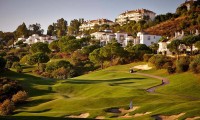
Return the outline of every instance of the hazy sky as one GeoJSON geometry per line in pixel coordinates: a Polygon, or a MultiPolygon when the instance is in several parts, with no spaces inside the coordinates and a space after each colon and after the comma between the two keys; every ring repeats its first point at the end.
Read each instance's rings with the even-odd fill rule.
{"type": "Polygon", "coordinates": [[[168,12],[172,12],[174,13],[176,9],[179,5],[186,0],[0,0],[0,31],[9,32],[7,31],[13,32],[21,23],[25,22],[27,26],[36,22],[41,24],[42,29],[44,29],[46,35],[46,30],[49,25],[61,18],[63,18],[68,21],[68,25],[70,22],[70,20],[75,19],[83,18],[87,20],[102,18],[106,18],[114,21],[115,18],[121,13],[127,10],[130,10],[142,8],[148,9],[153,11],[157,14],[164,14],[168,12]]]}

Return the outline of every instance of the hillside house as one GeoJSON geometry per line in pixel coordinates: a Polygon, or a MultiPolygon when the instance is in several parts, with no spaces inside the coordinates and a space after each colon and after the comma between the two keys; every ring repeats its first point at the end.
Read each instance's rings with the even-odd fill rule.
{"type": "Polygon", "coordinates": [[[49,44],[55,40],[57,40],[57,37],[55,36],[50,36],[46,35],[40,36],[38,34],[34,34],[30,36],[27,38],[27,39],[23,37],[19,38],[18,39],[15,43],[16,45],[17,42],[22,40],[23,42],[28,44],[29,45],[39,42],[48,43],[49,44]]]}
{"type": "MultiPolygon", "coordinates": [[[[161,41],[158,43],[159,45],[158,51],[156,52],[166,55],[171,55],[172,54],[169,50],[168,48],[167,50],[167,45],[171,43],[173,40],[178,39],[182,40],[183,38],[184,37],[185,37],[184,31],[180,32],[182,33],[178,32],[175,32],[175,36],[173,38],[169,39],[165,39],[161,41]]],[[[183,44],[182,43],[179,47],[180,50],[183,51],[190,51],[190,48],[189,48],[183,44]]],[[[199,35],[199,33],[197,29],[194,35],[199,35]]],[[[193,50],[197,50],[197,47],[196,49],[194,45],[193,47],[193,50]]]]}
{"type": "Polygon", "coordinates": [[[116,18],[116,22],[121,25],[125,24],[129,21],[134,21],[138,22],[140,20],[144,20],[142,19],[149,18],[150,20],[154,20],[156,13],[153,12],[149,10],[145,9],[138,9],[136,10],[126,11],[122,13],[116,18]]]}
{"type": "Polygon", "coordinates": [[[157,35],[153,35],[146,32],[138,32],[137,35],[136,39],[134,41],[134,45],[139,44],[144,44],[148,46],[149,46],[155,43],[159,43],[158,42],[161,37],[162,36],[157,35]]]}
{"type": "Polygon", "coordinates": [[[94,29],[94,27],[95,25],[99,25],[100,26],[105,24],[109,25],[113,25],[115,23],[113,21],[106,19],[102,19],[104,18],[100,19],[94,20],[89,20],[82,23],[80,27],[79,26],[80,31],[94,29]]]}
{"type": "Polygon", "coordinates": [[[93,37],[98,40],[100,40],[100,45],[103,46],[109,43],[109,41],[110,43],[112,39],[114,39],[124,47],[128,44],[128,41],[133,41],[133,37],[129,35],[126,33],[121,32],[113,33],[113,32],[109,30],[104,30],[106,31],[96,32],[91,34],[91,37],[93,37]]]}

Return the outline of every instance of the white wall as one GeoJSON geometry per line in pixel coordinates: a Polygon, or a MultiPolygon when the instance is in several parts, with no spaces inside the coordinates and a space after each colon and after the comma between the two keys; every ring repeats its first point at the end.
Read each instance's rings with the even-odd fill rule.
{"type": "Polygon", "coordinates": [[[152,35],[146,34],[139,32],[137,35],[137,36],[140,40],[140,44],[144,44],[148,46],[152,45],[153,43],[157,43],[161,37],[162,36],[152,35]]]}

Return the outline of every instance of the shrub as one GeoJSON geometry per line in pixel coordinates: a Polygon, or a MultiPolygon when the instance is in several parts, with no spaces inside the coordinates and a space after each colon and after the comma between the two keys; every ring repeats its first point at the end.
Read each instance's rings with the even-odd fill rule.
{"type": "Polygon", "coordinates": [[[151,64],[155,65],[156,69],[162,69],[164,64],[165,64],[166,61],[167,63],[167,58],[165,56],[161,55],[155,55],[151,57],[148,62],[153,63],[151,64]]]}
{"type": "Polygon", "coordinates": [[[53,77],[59,79],[66,79],[68,76],[68,72],[69,72],[66,68],[62,67],[61,68],[54,70],[52,74],[53,77]]]}
{"type": "Polygon", "coordinates": [[[191,71],[194,73],[200,73],[200,55],[197,55],[191,63],[190,66],[191,71]]]}
{"type": "Polygon", "coordinates": [[[39,67],[39,71],[41,72],[45,72],[46,64],[40,64],[39,67]]]}
{"type": "Polygon", "coordinates": [[[4,57],[6,58],[5,59],[12,62],[19,62],[19,60],[20,60],[18,56],[12,55],[8,55],[4,57]]]}
{"type": "Polygon", "coordinates": [[[7,115],[12,114],[13,110],[14,112],[15,106],[14,108],[14,103],[12,102],[8,99],[6,99],[2,104],[0,108],[1,115],[7,115]]]}
{"type": "Polygon", "coordinates": [[[168,67],[172,67],[173,66],[173,62],[171,61],[167,61],[169,62],[164,63],[163,67],[164,69],[168,69],[168,67]]]}
{"type": "Polygon", "coordinates": [[[168,66],[167,70],[168,74],[172,74],[176,72],[175,71],[176,69],[171,66],[168,66]]]}
{"type": "Polygon", "coordinates": [[[165,60],[163,58],[159,58],[155,60],[155,65],[156,69],[162,69],[164,64],[165,64],[165,60]]]}
{"type": "Polygon", "coordinates": [[[22,103],[23,102],[28,98],[27,93],[28,92],[23,91],[19,91],[14,95],[13,95],[11,100],[15,103],[22,103]]]}
{"type": "Polygon", "coordinates": [[[16,66],[16,70],[18,73],[22,73],[23,69],[22,69],[21,65],[17,65],[19,66],[16,66]]]}
{"type": "Polygon", "coordinates": [[[181,57],[176,63],[176,71],[179,72],[186,72],[189,68],[190,61],[189,57],[181,57]]]}
{"type": "Polygon", "coordinates": [[[53,78],[52,77],[51,73],[45,72],[44,71],[41,75],[41,76],[49,78],[53,78]]]}
{"type": "Polygon", "coordinates": [[[52,62],[48,63],[45,70],[47,71],[45,72],[53,72],[53,71],[58,69],[62,67],[67,68],[65,69],[70,69],[71,67],[71,66],[70,62],[63,60],[59,60],[61,61],[52,62]]]}
{"type": "Polygon", "coordinates": [[[148,60],[154,55],[150,54],[144,54],[143,56],[143,60],[144,62],[148,62],[148,60]]]}
{"type": "Polygon", "coordinates": [[[12,88],[13,87],[9,84],[5,84],[4,83],[3,88],[4,93],[9,93],[12,88]]]}
{"type": "Polygon", "coordinates": [[[6,67],[7,68],[11,68],[13,63],[11,61],[7,61],[6,64],[5,68],[6,67]]]}
{"type": "Polygon", "coordinates": [[[20,62],[15,62],[12,64],[12,68],[16,69],[18,66],[22,66],[18,63],[20,62]]]}

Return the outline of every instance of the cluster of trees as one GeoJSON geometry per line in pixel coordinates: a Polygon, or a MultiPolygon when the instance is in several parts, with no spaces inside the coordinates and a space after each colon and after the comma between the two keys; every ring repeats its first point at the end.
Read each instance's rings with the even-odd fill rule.
{"type": "Polygon", "coordinates": [[[77,19],[71,20],[70,24],[68,27],[68,22],[62,18],[60,19],[59,20],[58,18],[57,23],[53,23],[53,24],[48,26],[47,33],[47,35],[60,37],[68,35],[78,35],[79,33],[79,28],[82,23],[83,23],[84,19],[79,19],[79,20],[77,19]]]}
{"type": "Polygon", "coordinates": [[[143,60],[152,64],[157,68],[155,69],[167,69],[168,73],[171,74],[175,73],[175,72],[179,73],[188,71],[189,70],[196,74],[200,73],[200,56],[199,54],[193,57],[185,56],[180,57],[178,60],[173,58],[162,55],[145,54],[143,57],[145,59],[143,60]]]}
{"type": "Polygon", "coordinates": [[[11,80],[7,78],[3,77],[1,77],[0,80],[0,97],[1,95],[0,100],[0,115],[7,115],[12,114],[12,113],[14,110],[16,105],[19,104],[23,103],[28,97],[27,95],[27,91],[26,93],[21,86],[17,81],[11,80]]]}
{"type": "MultiPolygon", "coordinates": [[[[177,59],[179,59],[179,54],[180,56],[181,52],[186,52],[186,48],[189,47],[190,49],[190,55],[191,55],[195,54],[193,52],[193,47],[195,46],[199,50],[200,48],[200,36],[188,35],[190,36],[186,36],[181,40],[177,39],[172,41],[170,44],[168,44],[167,48],[172,52],[176,54],[177,55],[177,59]]],[[[196,52],[199,53],[199,51],[198,51],[196,52]]]]}

